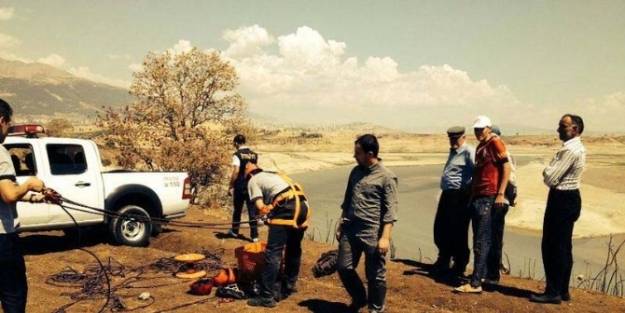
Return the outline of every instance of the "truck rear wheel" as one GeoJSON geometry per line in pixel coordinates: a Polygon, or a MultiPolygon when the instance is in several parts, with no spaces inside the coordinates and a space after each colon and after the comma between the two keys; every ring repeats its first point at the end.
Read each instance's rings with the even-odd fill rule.
{"type": "Polygon", "coordinates": [[[116,212],[120,215],[113,218],[109,225],[109,230],[115,242],[123,245],[139,247],[147,246],[150,240],[150,236],[152,232],[152,225],[149,213],[141,207],[136,205],[126,205],[116,212]]]}

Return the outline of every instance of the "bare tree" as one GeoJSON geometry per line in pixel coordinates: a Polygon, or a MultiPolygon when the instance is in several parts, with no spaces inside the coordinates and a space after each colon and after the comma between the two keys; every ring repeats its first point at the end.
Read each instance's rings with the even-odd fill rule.
{"type": "Polygon", "coordinates": [[[243,116],[245,109],[243,98],[234,90],[239,81],[235,69],[216,52],[205,52],[195,48],[187,52],[176,54],[170,52],[158,53],[149,52],[143,63],[143,68],[135,73],[130,92],[135,98],[134,103],[118,111],[109,108],[104,115],[99,116],[97,123],[107,131],[107,141],[120,150],[117,160],[121,166],[132,168],[143,168],[166,170],[185,170],[189,172],[195,185],[207,185],[221,177],[230,150],[230,135],[234,125],[239,125],[245,120],[243,116]]]}

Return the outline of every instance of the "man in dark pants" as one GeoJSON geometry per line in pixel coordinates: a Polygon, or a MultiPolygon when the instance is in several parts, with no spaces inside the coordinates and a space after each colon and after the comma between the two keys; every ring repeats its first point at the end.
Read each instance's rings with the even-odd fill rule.
{"type": "Polygon", "coordinates": [[[246,165],[246,171],[248,179],[248,191],[250,200],[258,210],[259,214],[268,217],[267,223],[269,227],[267,244],[264,257],[265,265],[261,276],[259,297],[248,300],[248,305],[273,308],[277,305],[276,300],[281,300],[296,292],[296,283],[298,278],[302,255],[301,242],[308,225],[311,211],[308,206],[308,202],[299,185],[293,182],[286,176],[264,171],[251,162],[246,165]],[[282,279],[278,279],[283,252],[284,252],[284,275],[282,279]]]}
{"type": "Polygon", "coordinates": [[[475,152],[474,148],[466,143],[465,128],[457,126],[447,129],[450,146],[450,152],[441,179],[441,187],[442,191],[438,206],[434,224],[434,240],[439,251],[438,258],[434,265],[433,272],[436,276],[444,277],[451,273],[453,279],[463,276],[469,260],[470,252],[468,246],[468,230],[470,219],[468,205],[470,194],[470,188],[474,165],[475,152]],[[453,266],[450,273],[450,261],[453,257],[453,266]]]}
{"type": "Polygon", "coordinates": [[[558,130],[559,138],[564,144],[543,172],[544,182],[550,189],[548,196],[543,226],[542,255],[546,279],[546,287],[544,293],[540,295],[532,295],[530,300],[534,302],[559,304],[563,301],[570,301],[569,289],[570,277],[573,264],[572,249],[572,235],[575,221],[579,218],[581,211],[581,198],[579,190],[582,174],[585,164],[585,149],[581,141],[580,136],[584,129],[583,119],[577,115],[567,114],[560,119],[558,130]]]}
{"type": "Polygon", "coordinates": [[[248,210],[251,241],[258,242],[258,229],[256,219],[256,209],[249,201],[247,191],[247,186],[245,176],[245,169],[247,163],[257,164],[258,160],[258,155],[253,151],[249,147],[245,146],[246,140],[244,135],[239,134],[234,137],[233,143],[237,150],[233,155],[232,162],[232,172],[230,182],[229,193],[233,198],[233,207],[232,228],[228,234],[233,237],[239,237],[240,223],[243,206],[245,203],[248,210]]]}
{"type": "MultiPolygon", "coordinates": [[[[45,188],[43,182],[35,177],[31,177],[22,184],[16,184],[16,173],[9,152],[0,144],[0,299],[4,313],[25,312],[28,291],[25,264],[20,241],[16,231],[19,227],[19,223],[16,208],[16,201],[42,202],[43,198],[29,191],[40,192],[45,188]]],[[[13,111],[7,102],[0,98],[0,143],[3,143],[8,133],[13,111]]]]}
{"type": "Polygon", "coordinates": [[[470,283],[454,288],[454,291],[464,293],[482,293],[482,281],[487,273],[487,263],[492,237],[492,210],[501,208],[506,205],[504,196],[511,170],[505,145],[499,137],[492,133],[492,124],[489,118],[485,116],[478,116],[473,126],[476,138],[480,143],[476,149],[475,166],[472,182],[471,202],[470,207],[473,232],[474,268],[470,283]]]}
{"type": "Polygon", "coordinates": [[[386,278],[385,257],[390,247],[392,225],[396,222],[397,198],[397,177],[392,172],[385,168],[378,157],[379,145],[376,136],[367,134],[360,137],[355,141],[354,156],[358,164],[350,174],[342,207],[341,222],[337,231],[337,238],[339,242],[339,252],[337,262],[337,269],[341,280],[352,300],[348,311],[355,312],[368,304],[369,312],[385,312],[386,284],[386,278]],[[364,286],[356,271],[360,258],[364,253],[365,259],[365,269],[368,286],[368,296],[364,286]]]}
{"type": "MultiPolygon", "coordinates": [[[[503,267],[502,261],[503,251],[503,240],[505,224],[505,217],[507,214],[511,205],[515,205],[507,198],[505,198],[505,202],[503,206],[494,207],[492,211],[491,221],[492,227],[491,246],[488,257],[487,264],[487,274],[484,283],[490,285],[498,285],[500,280],[501,271],[503,267]]],[[[509,184],[516,184],[516,174],[515,176],[516,167],[515,162],[509,152],[507,154],[511,170],[510,175],[509,184]]],[[[501,129],[493,124],[492,131],[496,136],[501,136],[501,129]]]]}

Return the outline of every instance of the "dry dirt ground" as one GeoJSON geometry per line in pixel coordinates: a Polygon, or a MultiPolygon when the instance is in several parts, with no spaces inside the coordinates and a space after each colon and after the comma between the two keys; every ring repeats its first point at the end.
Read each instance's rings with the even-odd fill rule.
{"type": "MultiPolygon", "coordinates": [[[[504,277],[502,287],[477,295],[457,295],[452,293],[450,286],[436,281],[424,274],[428,265],[409,260],[389,262],[388,289],[388,312],[577,312],[625,312],[625,299],[597,294],[575,289],[572,293],[573,301],[562,305],[541,305],[530,303],[527,299],[530,294],[541,290],[543,282],[504,277]]],[[[311,269],[318,256],[333,247],[305,240],[303,262],[297,293],[282,302],[273,310],[247,307],[245,301],[222,303],[214,296],[200,297],[187,294],[189,282],[176,279],[167,274],[144,273],[143,277],[161,277],[153,279],[137,281],[128,285],[134,287],[117,290],[130,310],[144,304],[135,298],[140,292],[149,291],[155,299],[153,304],[136,312],[227,312],[343,312],[348,299],[336,275],[317,279],[312,276],[311,269]],[[168,309],[203,299],[203,303],[174,310],[168,309]],[[165,285],[157,288],[148,288],[150,285],[165,285]]],[[[74,239],[59,232],[22,234],[26,252],[29,288],[28,312],[55,312],[59,307],[74,301],[67,295],[79,289],[53,286],[46,283],[47,278],[69,266],[79,271],[94,262],[93,258],[84,252],[73,248],[74,239]]],[[[97,254],[106,263],[110,257],[126,266],[126,278],[114,278],[113,286],[132,279],[129,269],[149,264],[162,257],[169,257],[179,253],[199,251],[203,249],[214,251],[225,249],[223,261],[227,265],[234,265],[233,248],[243,244],[244,240],[220,239],[219,233],[223,230],[167,228],[165,232],[153,240],[149,248],[134,248],[115,246],[106,243],[103,235],[93,231],[82,235],[82,246],[97,254]]],[[[193,221],[228,222],[227,212],[220,209],[207,210],[193,206],[185,220],[193,221]]],[[[69,308],[65,312],[97,312],[104,302],[102,299],[84,301],[69,308]]]]}

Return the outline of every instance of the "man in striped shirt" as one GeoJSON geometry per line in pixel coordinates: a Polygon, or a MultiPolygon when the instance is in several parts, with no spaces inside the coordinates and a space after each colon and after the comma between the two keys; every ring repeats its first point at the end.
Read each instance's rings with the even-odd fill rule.
{"type": "Polygon", "coordinates": [[[582,174],[585,164],[585,149],[580,139],[584,126],[582,118],[572,114],[566,114],[560,120],[558,129],[559,137],[564,143],[562,147],[556,154],[548,166],[544,169],[543,175],[545,184],[550,187],[544,219],[542,246],[542,255],[546,279],[546,287],[543,295],[532,295],[531,301],[541,303],[551,303],[558,304],[562,301],[570,301],[569,286],[573,261],[572,256],[572,234],[575,221],[579,218],[581,210],[581,199],[579,189],[582,174]]]}

